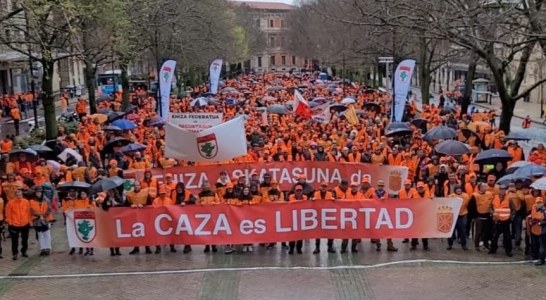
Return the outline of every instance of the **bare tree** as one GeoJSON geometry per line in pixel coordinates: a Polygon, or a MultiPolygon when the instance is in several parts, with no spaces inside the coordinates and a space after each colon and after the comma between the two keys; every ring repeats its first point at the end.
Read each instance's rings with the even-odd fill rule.
{"type": "Polygon", "coordinates": [[[81,20],[81,12],[72,0],[45,1],[35,0],[21,0],[13,11],[7,14],[11,17],[10,22],[4,22],[2,26],[12,32],[23,34],[0,35],[0,42],[15,51],[27,56],[32,60],[42,64],[42,96],[47,139],[55,139],[57,135],[57,128],[53,90],[53,77],[55,63],[61,60],[76,55],[73,51],[76,43],[76,31],[81,20]]]}

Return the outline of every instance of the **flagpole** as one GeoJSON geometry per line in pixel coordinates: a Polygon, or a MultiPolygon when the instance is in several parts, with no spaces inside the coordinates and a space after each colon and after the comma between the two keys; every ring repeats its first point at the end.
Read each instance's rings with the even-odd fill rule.
{"type": "Polygon", "coordinates": [[[396,61],[395,41],[395,37],[396,33],[395,29],[393,26],[392,37],[392,50],[393,60],[391,73],[392,89],[392,114],[391,114],[393,123],[395,121],[396,105],[395,99],[396,95],[395,90],[395,74],[397,66],[396,61]]]}
{"type": "Polygon", "coordinates": [[[345,72],[345,53],[343,53],[343,61],[342,78],[341,77],[343,92],[343,97],[345,97],[345,84],[344,79],[346,70],[345,72]]]}

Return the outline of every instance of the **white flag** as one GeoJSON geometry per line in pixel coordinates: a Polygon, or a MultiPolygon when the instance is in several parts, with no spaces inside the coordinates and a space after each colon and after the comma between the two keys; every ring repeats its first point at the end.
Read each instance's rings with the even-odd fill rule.
{"type": "Polygon", "coordinates": [[[394,121],[401,122],[404,114],[406,102],[407,95],[410,87],[411,80],[415,66],[416,62],[417,61],[409,59],[401,62],[397,67],[395,72],[394,83],[394,102],[393,109],[391,112],[391,120],[394,114],[394,121]]]}
{"type": "Polygon", "coordinates": [[[216,59],[211,63],[209,71],[210,77],[210,93],[215,94],[218,92],[218,88],[221,70],[222,70],[223,60],[221,59],[216,59]]]}
{"type": "Polygon", "coordinates": [[[312,113],[313,113],[312,118],[312,120],[319,123],[326,124],[330,122],[331,118],[330,103],[325,103],[323,104],[315,107],[311,109],[312,113]]]}
{"type": "Polygon", "coordinates": [[[159,74],[161,99],[160,100],[161,106],[160,115],[163,120],[167,120],[168,116],[170,101],[169,102],[173,78],[176,65],[176,61],[172,60],[167,60],[162,64],[159,74]]]}
{"type": "Polygon", "coordinates": [[[173,124],[166,123],[166,143],[165,154],[167,157],[195,162],[219,162],[228,160],[247,154],[247,142],[245,134],[244,121],[243,117],[239,117],[222,124],[215,126],[197,133],[186,131],[173,124]]]}

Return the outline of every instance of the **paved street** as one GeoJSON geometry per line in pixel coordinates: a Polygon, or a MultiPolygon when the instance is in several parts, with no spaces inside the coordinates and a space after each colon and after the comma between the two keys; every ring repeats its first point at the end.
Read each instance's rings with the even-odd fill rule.
{"type": "Polygon", "coordinates": [[[521,251],[516,251],[512,259],[500,254],[491,257],[484,252],[463,251],[456,245],[452,251],[445,250],[446,240],[433,240],[430,252],[409,251],[409,245],[394,241],[400,249],[398,253],[377,252],[369,240],[364,240],[356,254],[329,254],[324,251],[319,255],[312,255],[314,243],[305,242],[303,255],[290,256],[279,245],[270,251],[257,245],[255,253],[235,253],[227,256],[222,253],[203,254],[203,247],[196,246],[191,254],[174,253],[128,255],[129,249],[122,249],[123,256],[110,257],[107,249],[97,249],[95,256],[69,255],[63,225],[56,224],[54,230],[54,253],[49,257],[41,257],[35,254],[37,247],[35,239],[31,245],[31,257],[12,262],[9,253],[9,240],[4,243],[4,257],[0,265],[0,299],[7,299],[127,299],[149,299],[153,297],[165,299],[400,299],[400,294],[405,299],[424,299],[473,299],[486,297],[493,299],[546,299],[546,268],[534,266],[525,261],[521,251]]]}

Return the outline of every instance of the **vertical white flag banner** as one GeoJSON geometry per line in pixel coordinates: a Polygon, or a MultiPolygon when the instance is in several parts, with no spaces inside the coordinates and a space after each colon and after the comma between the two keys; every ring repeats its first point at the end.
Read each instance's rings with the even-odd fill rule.
{"type": "Polygon", "coordinates": [[[410,87],[411,79],[412,78],[416,62],[415,60],[408,59],[401,62],[397,67],[395,72],[394,83],[394,92],[395,96],[394,101],[394,111],[391,111],[391,119],[394,112],[394,120],[401,123],[404,113],[407,95],[409,91],[410,87]]]}
{"type": "Polygon", "coordinates": [[[161,104],[160,115],[163,120],[167,120],[168,116],[169,108],[170,103],[169,102],[174,72],[176,65],[176,61],[172,60],[167,60],[162,65],[159,73],[160,87],[159,85],[161,96],[160,102],[161,104]]]}
{"type": "Polygon", "coordinates": [[[221,70],[222,70],[223,60],[221,59],[216,59],[211,63],[209,71],[210,77],[210,93],[215,94],[218,92],[218,88],[221,70]]]}

